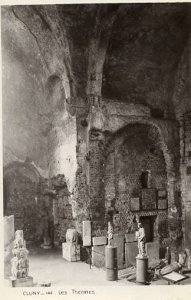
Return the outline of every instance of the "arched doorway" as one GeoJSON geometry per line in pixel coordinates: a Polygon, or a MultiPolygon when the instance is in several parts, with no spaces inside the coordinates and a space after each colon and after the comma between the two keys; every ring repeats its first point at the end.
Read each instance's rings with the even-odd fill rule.
{"type": "Polygon", "coordinates": [[[27,241],[37,241],[38,231],[38,219],[40,223],[40,212],[38,208],[37,201],[37,192],[40,175],[37,170],[32,164],[25,162],[13,162],[5,167],[3,173],[4,201],[4,216],[14,215],[15,230],[19,229],[24,231],[24,236],[27,241]]]}
{"type": "Polygon", "coordinates": [[[121,129],[117,133],[113,135],[108,144],[107,151],[104,177],[106,209],[114,208],[113,221],[115,226],[115,230],[122,233],[133,233],[135,230],[135,218],[139,218],[144,223],[147,229],[148,241],[160,240],[168,236],[168,175],[166,162],[161,143],[161,137],[158,129],[150,124],[132,123],[121,129]],[[143,175],[150,174],[150,179],[149,186],[143,185],[143,175]]]}

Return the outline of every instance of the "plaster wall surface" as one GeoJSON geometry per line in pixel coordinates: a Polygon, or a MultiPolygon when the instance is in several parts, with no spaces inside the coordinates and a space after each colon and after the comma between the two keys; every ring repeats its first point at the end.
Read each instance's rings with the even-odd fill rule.
{"type": "Polygon", "coordinates": [[[2,9],[2,64],[3,72],[2,77],[3,121],[3,138],[4,166],[13,161],[25,161],[27,157],[43,170],[47,170],[47,139],[42,133],[41,128],[42,120],[41,116],[46,110],[46,104],[44,100],[43,82],[46,74],[42,59],[36,42],[34,38],[25,26],[15,18],[13,14],[6,10],[2,9]]]}

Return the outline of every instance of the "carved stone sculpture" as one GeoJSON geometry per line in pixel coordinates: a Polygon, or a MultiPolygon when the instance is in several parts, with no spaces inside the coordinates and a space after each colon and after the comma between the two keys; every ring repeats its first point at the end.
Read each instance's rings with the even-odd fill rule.
{"type": "Polygon", "coordinates": [[[145,231],[141,223],[138,223],[138,230],[136,232],[136,237],[138,241],[139,256],[146,256],[145,245],[146,239],[145,235],[145,231]]]}
{"type": "Polygon", "coordinates": [[[108,225],[108,245],[111,246],[112,246],[113,236],[113,226],[111,222],[109,220],[108,225]]]}
{"type": "Polygon", "coordinates": [[[66,242],[72,244],[78,244],[78,237],[79,239],[78,233],[76,229],[67,229],[66,236],[66,242]]]}
{"type": "Polygon", "coordinates": [[[28,276],[29,264],[29,262],[27,258],[27,252],[23,251],[20,254],[20,258],[18,262],[18,277],[20,278],[24,278],[28,276]]]}
{"type": "Polygon", "coordinates": [[[25,248],[26,248],[26,243],[23,237],[23,231],[21,230],[17,230],[15,233],[14,248],[14,249],[25,248]]]}
{"type": "Polygon", "coordinates": [[[14,256],[11,260],[11,273],[14,278],[17,278],[18,276],[19,264],[19,260],[17,254],[18,253],[14,253],[14,256]]]}
{"type": "Polygon", "coordinates": [[[12,277],[16,279],[20,278],[24,278],[28,277],[29,266],[29,262],[27,257],[28,255],[28,251],[26,248],[26,243],[23,237],[23,231],[21,230],[17,230],[15,233],[14,247],[12,252],[13,252],[14,257],[11,260],[11,269],[12,277]]]}
{"type": "Polygon", "coordinates": [[[79,261],[80,259],[80,245],[78,244],[79,242],[79,237],[78,233],[76,229],[72,228],[73,229],[67,229],[66,236],[66,242],[62,244],[63,258],[71,262],[75,261],[79,261]]]}

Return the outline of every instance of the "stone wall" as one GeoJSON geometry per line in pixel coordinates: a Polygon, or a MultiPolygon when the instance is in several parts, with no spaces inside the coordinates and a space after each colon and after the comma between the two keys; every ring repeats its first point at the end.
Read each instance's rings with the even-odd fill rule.
{"type": "Polygon", "coordinates": [[[74,226],[82,233],[82,221],[90,218],[93,222],[93,235],[106,234],[107,228],[108,209],[115,217],[117,231],[127,228],[132,216],[129,212],[129,199],[141,191],[139,177],[142,170],[151,169],[153,188],[167,189],[168,203],[168,212],[149,211],[148,215],[157,215],[155,227],[155,238],[159,231],[162,238],[166,236],[166,221],[168,217],[168,229],[171,241],[182,240],[182,228],[186,238],[190,244],[190,193],[190,170],[191,166],[190,157],[191,146],[190,141],[190,51],[191,40],[189,36],[190,12],[185,5],[172,8],[168,6],[128,6],[81,6],[63,6],[61,11],[55,5],[36,7],[32,6],[12,7],[2,8],[3,114],[3,132],[4,166],[14,161],[22,163],[27,161],[36,166],[41,177],[38,182],[19,169],[15,169],[4,177],[5,193],[4,206],[8,213],[15,213],[16,226],[24,226],[26,239],[41,240],[43,235],[43,221],[46,216],[54,214],[55,242],[59,244],[63,240],[67,227],[74,226]],[[78,41],[75,35],[80,32],[82,38],[78,41]],[[63,179],[65,183],[58,188],[58,182],[63,179]],[[52,191],[49,195],[46,190],[51,187],[52,191]],[[159,47],[166,45],[162,52],[159,47]],[[179,142],[179,124],[180,126],[180,145],[179,142]],[[125,29],[121,31],[121,23],[125,29]],[[124,40],[129,42],[120,44],[124,40]]]}
{"type": "MultiPolygon", "coordinates": [[[[161,212],[157,211],[143,212],[143,216],[149,215],[157,217],[154,226],[155,233],[154,238],[159,239],[167,238],[169,232],[170,241],[176,248],[177,242],[181,244],[181,210],[180,193],[175,188],[179,181],[179,142],[178,126],[176,122],[165,119],[155,119],[150,116],[150,112],[147,107],[140,105],[119,103],[115,105],[111,102],[95,98],[90,114],[89,119],[90,124],[89,139],[90,159],[89,163],[90,167],[90,207],[92,212],[93,228],[93,234],[98,235],[101,233],[105,233],[107,229],[107,220],[113,214],[115,221],[117,231],[128,229],[128,225],[132,220],[132,215],[129,211],[129,201],[130,197],[140,196],[140,184],[139,177],[142,171],[149,169],[152,174],[152,187],[157,190],[162,189],[167,190],[168,206],[168,210],[161,212]]],[[[139,211],[138,215],[142,216],[139,211]]]]}
{"type": "Polygon", "coordinates": [[[98,235],[106,234],[107,228],[107,220],[105,220],[105,208],[104,185],[104,174],[105,154],[104,149],[105,151],[105,138],[103,132],[91,130],[90,135],[90,202],[91,218],[93,221],[93,226],[92,230],[94,235],[98,235]]]}
{"type": "Polygon", "coordinates": [[[64,242],[65,242],[66,232],[68,228],[75,228],[75,223],[74,223],[72,207],[70,195],[64,175],[59,175],[54,177],[50,180],[49,189],[51,186],[51,188],[50,192],[48,189],[49,195],[49,200],[51,203],[51,209],[53,222],[54,232],[53,241],[54,239],[54,245],[61,246],[63,241],[64,242]]]}
{"type": "Polygon", "coordinates": [[[51,75],[48,79],[46,83],[46,101],[48,105],[49,109],[47,113],[47,121],[46,125],[47,127],[48,151],[48,162],[49,176],[52,177],[56,176],[60,174],[64,175],[66,179],[68,187],[71,193],[75,184],[75,174],[77,169],[76,152],[77,137],[76,128],[76,117],[70,114],[67,109],[67,105],[66,101],[65,92],[62,81],[60,77],[55,75],[51,75]]]}
{"type": "Polygon", "coordinates": [[[190,233],[191,227],[191,217],[190,219],[191,211],[191,114],[189,111],[186,113],[184,113],[180,123],[181,125],[180,130],[181,142],[180,140],[181,150],[181,191],[183,211],[182,220],[184,232],[185,243],[185,247],[190,248],[191,237],[190,233]]]}
{"type": "Polygon", "coordinates": [[[47,108],[44,95],[44,84],[46,76],[46,70],[35,39],[23,23],[16,19],[14,15],[8,10],[2,9],[2,67],[3,71],[2,78],[2,100],[3,112],[2,116],[3,130],[3,162],[4,166],[13,161],[25,161],[27,157],[36,164],[39,169],[47,171],[47,137],[43,134],[42,125],[42,117],[46,112],[47,108]]]}
{"type": "Polygon", "coordinates": [[[77,169],[76,152],[76,145],[77,141],[76,130],[76,126],[75,117],[69,116],[67,112],[63,113],[57,113],[54,119],[54,124],[52,128],[49,133],[49,139],[48,137],[49,145],[49,176],[52,177],[56,176],[60,174],[64,175],[67,181],[67,185],[71,193],[73,191],[75,184],[75,178],[77,169]]]}
{"type": "Polygon", "coordinates": [[[180,132],[180,153],[181,157],[180,164],[180,169],[181,177],[178,186],[178,188],[181,194],[182,206],[182,217],[181,219],[183,228],[184,236],[185,247],[190,248],[191,238],[190,233],[191,225],[191,221],[190,217],[191,213],[191,177],[190,173],[191,163],[191,124],[191,107],[190,94],[191,80],[190,82],[191,62],[190,58],[191,50],[191,36],[189,35],[188,41],[180,59],[175,78],[175,86],[173,96],[173,101],[175,105],[176,111],[176,117],[179,122],[180,132]]]}
{"type": "Polygon", "coordinates": [[[23,230],[27,241],[38,241],[40,237],[39,234],[39,228],[38,224],[41,218],[41,212],[38,208],[38,188],[40,177],[34,171],[31,167],[31,164],[25,163],[19,163],[17,162],[9,168],[4,170],[4,215],[8,216],[10,215],[14,215],[15,230],[23,230]]]}
{"type": "Polygon", "coordinates": [[[49,233],[54,244],[59,245],[65,240],[65,236],[67,228],[74,228],[72,209],[70,198],[70,193],[68,189],[64,175],[59,175],[54,177],[50,180],[38,176],[31,167],[31,164],[18,164],[17,162],[4,171],[4,215],[8,216],[12,214],[14,215],[15,230],[24,230],[25,238],[27,242],[39,243],[43,242],[43,238],[47,225],[49,228],[49,233]]]}
{"type": "MultiPolygon", "coordinates": [[[[114,139],[108,148],[104,177],[105,187],[105,195],[106,207],[114,207],[118,213],[117,212],[116,229],[124,233],[128,231],[131,224],[131,211],[130,202],[132,197],[141,197],[141,173],[149,169],[151,172],[151,184],[150,188],[167,190],[167,177],[165,161],[163,154],[158,144],[159,140],[157,131],[153,128],[146,125],[138,125],[134,124],[128,126],[118,135],[114,139]],[[112,202],[116,203],[113,206],[112,202]]],[[[159,212],[155,211],[153,215],[157,216],[159,212]]],[[[159,231],[155,236],[161,235],[159,231]]],[[[142,215],[149,215],[149,210],[147,213],[142,215]]]]}

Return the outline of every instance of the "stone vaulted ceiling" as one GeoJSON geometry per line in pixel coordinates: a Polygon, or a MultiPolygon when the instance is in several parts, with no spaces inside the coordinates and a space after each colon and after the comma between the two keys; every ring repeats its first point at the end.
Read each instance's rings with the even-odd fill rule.
{"type": "MultiPolygon", "coordinates": [[[[191,4],[164,4],[140,4],[70,5],[22,6],[4,7],[2,18],[7,18],[7,11],[15,19],[12,24],[19,21],[29,32],[37,44],[45,70],[42,78],[43,82],[53,75],[58,76],[62,81],[67,98],[77,98],[80,104],[80,99],[85,100],[88,94],[97,94],[112,100],[145,104],[152,108],[165,110],[173,116],[176,110],[174,105],[179,106],[181,100],[175,95],[182,92],[175,90],[179,85],[180,78],[176,75],[182,72],[180,66],[182,60],[190,67],[189,59],[190,51],[189,45],[191,18],[190,14],[191,4]]],[[[24,40],[19,42],[24,54],[28,51],[24,40]]],[[[19,38],[19,28],[16,34],[19,38]]],[[[14,43],[19,44],[15,39],[14,43]]]]}
{"type": "Polygon", "coordinates": [[[137,103],[146,103],[152,107],[170,107],[172,104],[172,95],[175,73],[182,53],[188,38],[190,27],[187,7],[178,5],[172,9],[172,6],[156,5],[135,5],[130,8],[127,6],[120,10],[113,26],[105,62],[103,76],[103,87],[102,91],[103,95],[109,98],[114,98],[137,103]]]}

